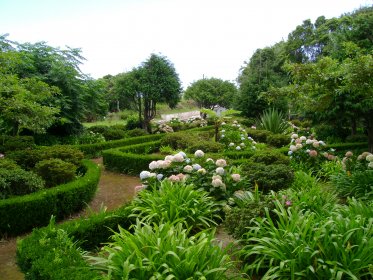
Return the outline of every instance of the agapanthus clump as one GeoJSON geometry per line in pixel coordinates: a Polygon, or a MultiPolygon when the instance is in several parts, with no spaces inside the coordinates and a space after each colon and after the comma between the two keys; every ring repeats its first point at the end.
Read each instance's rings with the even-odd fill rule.
{"type": "Polygon", "coordinates": [[[250,150],[255,150],[256,148],[255,146],[256,142],[250,137],[248,137],[247,133],[244,127],[241,126],[237,121],[233,121],[233,123],[231,124],[224,122],[221,124],[219,142],[223,143],[227,150],[237,151],[250,150]]]}
{"type": "Polygon", "coordinates": [[[334,150],[327,147],[324,141],[314,139],[313,135],[308,137],[304,136],[300,136],[296,133],[291,134],[291,142],[289,148],[288,154],[290,157],[292,162],[298,165],[313,169],[318,167],[322,161],[329,160],[335,160],[336,158],[333,154],[334,150]]]}
{"type": "Polygon", "coordinates": [[[190,158],[183,152],[180,152],[174,155],[167,155],[164,160],[153,161],[148,165],[151,172],[147,171],[142,171],[140,174],[140,178],[144,186],[151,184],[155,185],[159,185],[162,180],[168,180],[175,183],[180,182],[185,182],[193,185],[197,188],[202,188],[207,191],[213,196],[219,200],[223,200],[226,199],[236,191],[242,188],[244,183],[240,174],[240,168],[229,166],[226,160],[220,158],[215,161],[210,158],[205,159],[205,154],[202,150],[198,150],[194,153],[194,157],[190,158]]]}

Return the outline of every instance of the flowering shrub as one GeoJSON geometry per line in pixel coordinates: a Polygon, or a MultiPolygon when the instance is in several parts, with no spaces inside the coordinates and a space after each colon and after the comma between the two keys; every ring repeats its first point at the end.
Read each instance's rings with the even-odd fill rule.
{"type": "Polygon", "coordinates": [[[301,164],[307,169],[312,169],[317,168],[322,161],[329,160],[334,160],[337,158],[333,155],[334,149],[327,149],[325,142],[321,141],[315,139],[311,136],[307,138],[306,136],[299,136],[295,133],[291,135],[291,141],[288,153],[290,157],[291,161],[297,164],[301,164]]]}
{"type": "Polygon", "coordinates": [[[255,145],[256,143],[253,138],[247,136],[247,131],[236,121],[232,121],[234,122],[231,124],[224,123],[226,122],[221,123],[220,138],[220,142],[224,144],[227,150],[234,150],[238,151],[243,150],[254,150],[256,149],[255,145]]]}
{"type": "Polygon", "coordinates": [[[164,160],[152,161],[149,165],[149,171],[142,171],[140,174],[140,178],[144,186],[148,186],[163,180],[168,180],[174,182],[185,182],[193,185],[198,188],[202,188],[219,200],[222,199],[226,199],[236,191],[243,187],[244,181],[241,177],[239,168],[227,164],[226,160],[222,159],[214,160],[210,158],[206,158],[205,154],[202,150],[198,150],[194,153],[194,157],[190,158],[182,151],[175,154],[166,156],[164,160]]]}

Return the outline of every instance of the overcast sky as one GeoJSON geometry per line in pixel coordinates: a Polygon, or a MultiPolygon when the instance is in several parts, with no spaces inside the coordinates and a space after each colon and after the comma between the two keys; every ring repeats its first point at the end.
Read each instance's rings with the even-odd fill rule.
{"type": "Polygon", "coordinates": [[[167,57],[174,65],[185,88],[192,82],[203,77],[214,77],[232,81],[237,78],[240,67],[244,65],[244,61],[248,61],[256,49],[270,46],[283,39],[307,18],[314,22],[317,17],[323,15],[327,18],[336,17],[364,6],[373,5],[373,0],[255,0],[109,0],[0,0],[0,35],[9,33],[8,39],[20,42],[31,42],[46,41],[50,46],[63,48],[67,46],[82,49],[82,54],[87,60],[81,68],[84,73],[89,74],[94,78],[99,78],[107,74],[113,75],[131,70],[149,57],[151,53],[161,54],[167,57]]]}

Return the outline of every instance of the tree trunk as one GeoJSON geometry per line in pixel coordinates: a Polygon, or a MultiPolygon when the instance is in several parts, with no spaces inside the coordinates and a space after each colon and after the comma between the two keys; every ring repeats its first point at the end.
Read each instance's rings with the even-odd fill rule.
{"type": "Polygon", "coordinates": [[[352,117],[351,120],[351,134],[352,136],[356,135],[357,128],[357,124],[356,119],[352,117]]]}

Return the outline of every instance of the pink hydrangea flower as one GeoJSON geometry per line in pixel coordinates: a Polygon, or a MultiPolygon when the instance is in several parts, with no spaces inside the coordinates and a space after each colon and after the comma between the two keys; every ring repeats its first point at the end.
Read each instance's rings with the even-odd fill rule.
{"type": "Polygon", "coordinates": [[[180,178],[176,175],[172,175],[168,177],[168,180],[172,182],[180,182],[180,178]]]}
{"type": "Polygon", "coordinates": [[[318,154],[316,150],[310,150],[309,152],[309,156],[312,157],[316,157],[318,154]]]}

